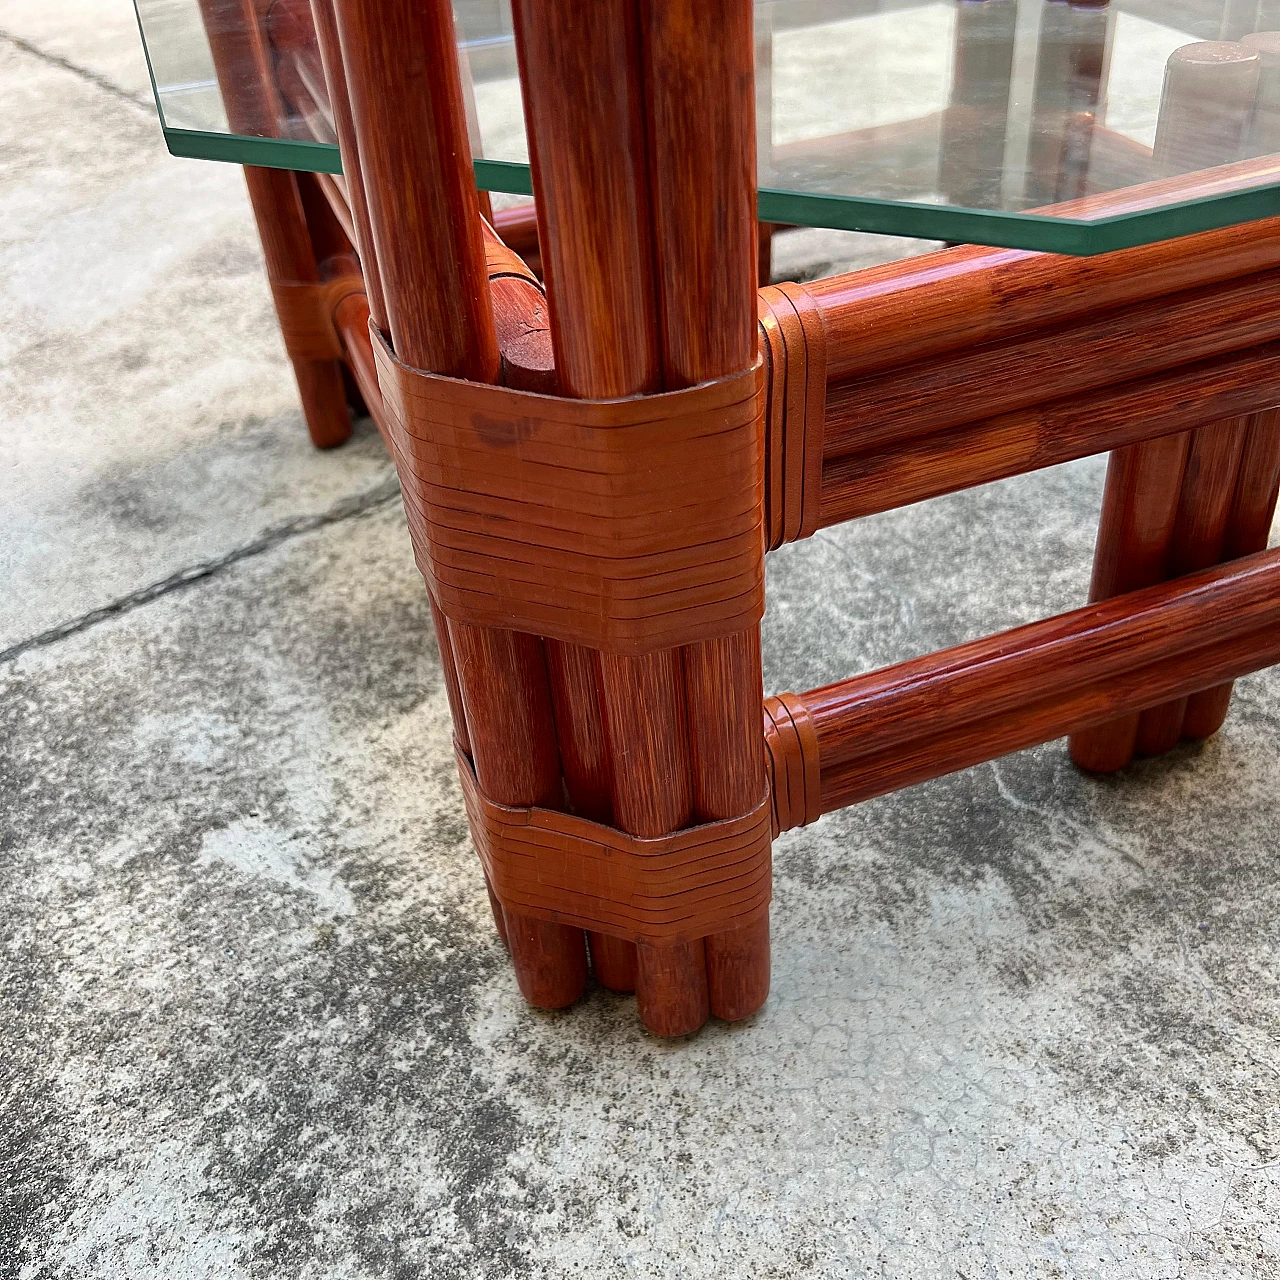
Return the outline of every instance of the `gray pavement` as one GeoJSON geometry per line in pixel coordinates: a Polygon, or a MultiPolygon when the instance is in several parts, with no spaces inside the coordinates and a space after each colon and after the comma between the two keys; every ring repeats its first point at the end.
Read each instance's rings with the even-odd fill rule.
{"type": "MultiPolygon", "coordinates": [[[[0,1277],[849,1277],[1280,1277],[1280,971],[1277,960],[1280,675],[1249,677],[1220,738],[1101,782],[1078,775],[1056,743],[831,816],[777,842],[773,996],[760,1016],[669,1044],[642,1033],[631,1001],[596,991],[564,1014],[530,1012],[520,1000],[491,925],[453,771],[441,674],[388,463],[367,423],[343,450],[319,455],[306,442],[237,170],[167,158],[148,106],[126,6],[0,0],[0,221],[4,427],[0,472],[0,1277]]],[[[795,690],[1074,606],[1084,598],[1103,470],[1095,459],[821,534],[770,559],[765,683],[795,690]]],[[[779,269],[799,276],[912,249],[900,243],[804,232],[779,246],[779,269]]]]}

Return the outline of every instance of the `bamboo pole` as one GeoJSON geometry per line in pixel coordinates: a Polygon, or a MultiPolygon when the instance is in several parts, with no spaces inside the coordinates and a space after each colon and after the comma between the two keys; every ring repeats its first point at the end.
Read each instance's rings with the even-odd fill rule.
{"type": "MultiPolygon", "coordinates": [[[[556,362],[564,394],[596,398],[673,389],[744,369],[755,357],[754,109],[750,9],[741,3],[704,6],[580,0],[549,6],[518,0],[513,9],[556,362]]],[[[700,819],[736,816],[754,805],[763,787],[758,636],[735,638],[639,658],[602,654],[595,667],[613,822],[635,835],[658,836],[700,819]]],[[[757,1007],[767,991],[767,933],[710,942],[712,982],[708,987],[708,948],[702,941],[661,947],[643,943],[635,950],[635,980],[642,1019],[657,1034],[676,1035],[696,1030],[711,1011],[734,1018],[757,1007]]],[[[551,652],[580,673],[575,688],[587,690],[584,654],[551,652]]]]}
{"type": "MultiPolygon", "coordinates": [[[[747,0],[641,0],[641,30],[647,79],[649,170],[653,204],[663,384],[669,391],[748,369],[756,356],[755,214],[756,116],[752,6],[747,0]]],[[[706,822],[748,812],[764,791],[764,757],[759,707],[762,694],[760,635],[756,629],[685,648],[683,656],[692,751],[694,817],[706,822]]],[[[706,938],[705,949],[711,1013],[735,1021],[757,1011],[768,996],[770,969],[768,917],[757,924],[706,938]]]]}
{"type": "Polygon", "coordinates": [[[1103,722],[1123,714],[1134,721],[1142,708],[1211,686],[1224,675],[1241,673],[1274,663],[1280,655],[1280,552],[1271,550],[1219,566],[821,688],[795,697],[815,734],[822,813],[1103,722]]]}
{"type": "MultiPolygon", "coordinates": [[[[1276,505],[1280,474],[1280,410],[1270,410],[1248,419],[1230,514],[1226,524],[1223,557],[1232,558],[1258,551],[1266,547],[1276,505]]],[[[1263,31],[1243,35],[1240,43],[1259,55],[1259,77],[1246,147],[1250,156],[1268,155],[1280,149],[1280,31],[1263,31]]],[[[1223,725],[1230,703],[1232,685],[1225,684],[1192,695],[1187,701],[1181,734],[1194,741],[1209,737],[1223,725]]]]}
{"type": "MultiPolygon", "coordinates": [[[[200,0],[200,8],[230,129],[233,133],[267,137],[278,136],[282,108],[270,74],[269,54],[253,8],[243,0],[200,0]]],[[[276,285],[319,283],[318,266],[308,233],[295,175],[286,171],[244,165],[243,172],[262,245],[269,280],[276,285]]],[[[313,443],[320,448],[332,448],[349,438],[351,429],[340,362],[332,360],[291,359],[305,420],[313,443]]]]}
{"type": "MultiPolygon", "coordinates": [[[[400,358],[417,367],[472,381],[495,382],[500,367],[486,276],[479,209],[466,142],[466,128],[451,11],[443,0],[337,0],[335,10],[375,249],[384,290],[391,339],[400,358]]],[[[542,645],[536,637],[449,622],[448,627],[477,777],[486,793],[501,804],[560,807],[560,769],[542,645]]],[[[585,982],[585,949],[580,931],[506,911],[506,933],[521,990],[534,1005],[557,1008],[578,998],[585,982]]]]}
{"type": "MultiPolygon", "coordinates": [[[[1234,484],[1234,464],[1227,468],[1231,453],[1239,459],[1241,426],[1229,425],[1198,441],[1165,438],[1136,445],[1112,455],[1104,497],[1091,599],[1101,599],[1110,591],[1133,589],[1159,580],[1178,567],[1174,544],[1183,507],[1181,560],[1195,567],[1220,539],[1230,501],[1218,501],[1219,491],[1234,484]],[[1190,522],[1193,511],[1212,506],[1217,524],[1200,523],[1193,532],[1190,522]],[[1195,468],[1186,475],[1189,456],[1195,468]]],[[[1258,77],[1259,55],[1239,45],[1204,41],[1175,50],[1167,65],[1154,153],[1157,167],[1171,174],[1237,160],[1243,155],[1258,77]]],[[[1128,764],[1135,750],[1154,754],[1168,749],[1180,739],[1184,707],[1175,704],[1093,727],[1073,737],[1069,748],[1078,765],[1094,771],[1112,771],[1128,764]]]]}
{"type": "MultiPolygon", "coordinates": [[[[563,394],[584,399],[640,394],[661,390],[638,38],[634,0],[571,0],[552,6],[517,0],[513,14],[535,191],[541,259],[550,307],[557,372],[563,394]]],[[[577,801],[604,815],[605,786],[613,822],[638,836],[659,836],[687,824],[692,811],[680,656],[670,651],[640,658],[592,654],[574,645],[549,646],[561,713],[557,718],[567,758],[582,766],[577,801]]],[[[619,990],[635,985],[645,1025],[658,1034],[675,1035],[695,1030],[705,1018],[705,970],[676,947],[670,964],[641,966],[638,948],[593,934],[592,956],[600,981],[619,990]]]]}

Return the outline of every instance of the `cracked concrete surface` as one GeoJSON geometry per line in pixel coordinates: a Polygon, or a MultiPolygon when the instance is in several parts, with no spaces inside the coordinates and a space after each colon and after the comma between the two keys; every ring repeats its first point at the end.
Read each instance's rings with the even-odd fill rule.
{"type": "MultiPolygon", "coordinates": [[[[1250,676],[1221,737],[1102,782],[1080,776],[1056,743],[846,811],[777,842],[773,997],[752,1021],[667,1044],[640,1031],[631,1001],[597,991],[561,1015],[525,1009],[495,939],[452,770],[447,712],[425,604],[384,457],[367,426],[340,452],[314,454],[301,426],[236,169],[168,159],[151,116],[125,100],[141,82],[126,52],[127,11],[4,0],[0,59],[5,101],[0,336],[7,374],[0,496],[5,592],[0,627],[0,820],[0,1277],[91,1277],[1116,1277],[1280,1277],[1280,977],[1276,952],[1280,675],[1250,676]]],[[[770,559],[765,676],[770,689],[801,688],[1073,606],[1084,597],[1102,468],[1095,459],[823,533],[770,559]]],[[[904,250],[902,245],[805,233],[779,248],[794,273],[904,250]]]]}

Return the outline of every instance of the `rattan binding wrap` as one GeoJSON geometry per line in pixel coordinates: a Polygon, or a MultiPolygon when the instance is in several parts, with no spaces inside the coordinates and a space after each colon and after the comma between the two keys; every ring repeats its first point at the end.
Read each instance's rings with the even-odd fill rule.
{"type": "Polygon", "coordinates": [[[786,693],[764,700],[766,758],[769,771],[775,833],[814,822],[821,816],[820,763],[817,735],[805,703],[794,694],[786,693]]]}
{"type": "Polygon", "coordinates": [[[494,893],[508,909],[630,940],[664,944],[690,941],[750,924],[767,912],[771,896],[771,810],[767,794],[744,816],[687,828],[662,837],[645,839],[571,815],[537,808],[507,808],[482,796],[470,760],[458,749],[458,766],[473,839],[494,893]]]}
{"type": "Polygon", "coordinates": [[[608,401],[573,400],[440,377],[407,367],[396,359],[381,332],[372,330],[373,346],[418,564],[445,616],[462,622],[532,633],[612,653],[641,654],[729,635],[757,625],[763,613],[763,367],[675,392],[608,401]]]}
{"type": "Polygon", "coordinates": [[[344,351],[334,323],[335,310],[345,296],[365,291],[362,279],[358,274],[345,274],[323,283],[271,283],[271,289],[286,349],[291,358],[297,360],[336,360],[344,358],[344,351]]]}
{"type": "Polygon", "coordinates": [[[826,389],[826,335],[820,309],[802,287],[791,283],[761,288],[758,298],[761,347],[769,376],[766,416],[766,500],[768,549],[810,536],[819,526],[826,389]]]}

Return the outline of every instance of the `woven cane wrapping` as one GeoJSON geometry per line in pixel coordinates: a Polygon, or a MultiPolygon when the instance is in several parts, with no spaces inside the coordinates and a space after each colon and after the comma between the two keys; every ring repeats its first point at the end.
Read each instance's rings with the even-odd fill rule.
{"type": "Polygon", "coordinates": [[[323,283],[291,283],[271,282],[271,288],[286,349],[291,358],[302,360],[335,360],[344,358],[344,351],[334,324],[334,313],[341,300],[350,294],[363,292],[363,282],[359,275],[344,275],[323,283]]]}
{"type": "Polygon", "coordinates": [[[821,815],[820,766],[817,736],[807,706],[795,694],[786,693],[766,698],[764,703],[766,756],[770,777],[775,833],[817,821],[821,815]]]}
{"type": "Polygon", "coordinates": [[[763,614],[763,367],[677,392],[611,401],[578,401],[439,377],[402,365],[374,329],[374,351],[418,564],[445,616],[467,623],[534,633],[616,654],[642,654],[754,628],[763,614]]]}
{"type": "Polygon", "coordinates": [[[784,284],[759,290],[759,323],[762,349],[768,373],[768,393],[766,415],[766,498],[768,549],[812,535],[819,525],[826,386],[826,333],[818,304],[797,284],[784,284]]]}
{"type": "Polygon", "coordinates": [[[661,943],[685,942],[753,923],[767,911],[771,896],[771,811],[767,795],[746,815],[678,831],[663,837],[644,839],[574,816],[536,808],[507,808],[482,796],[470,760],[458,750],[459,771],[473,839],[494,893],[508,909],[634,941],[661,943]]]}

